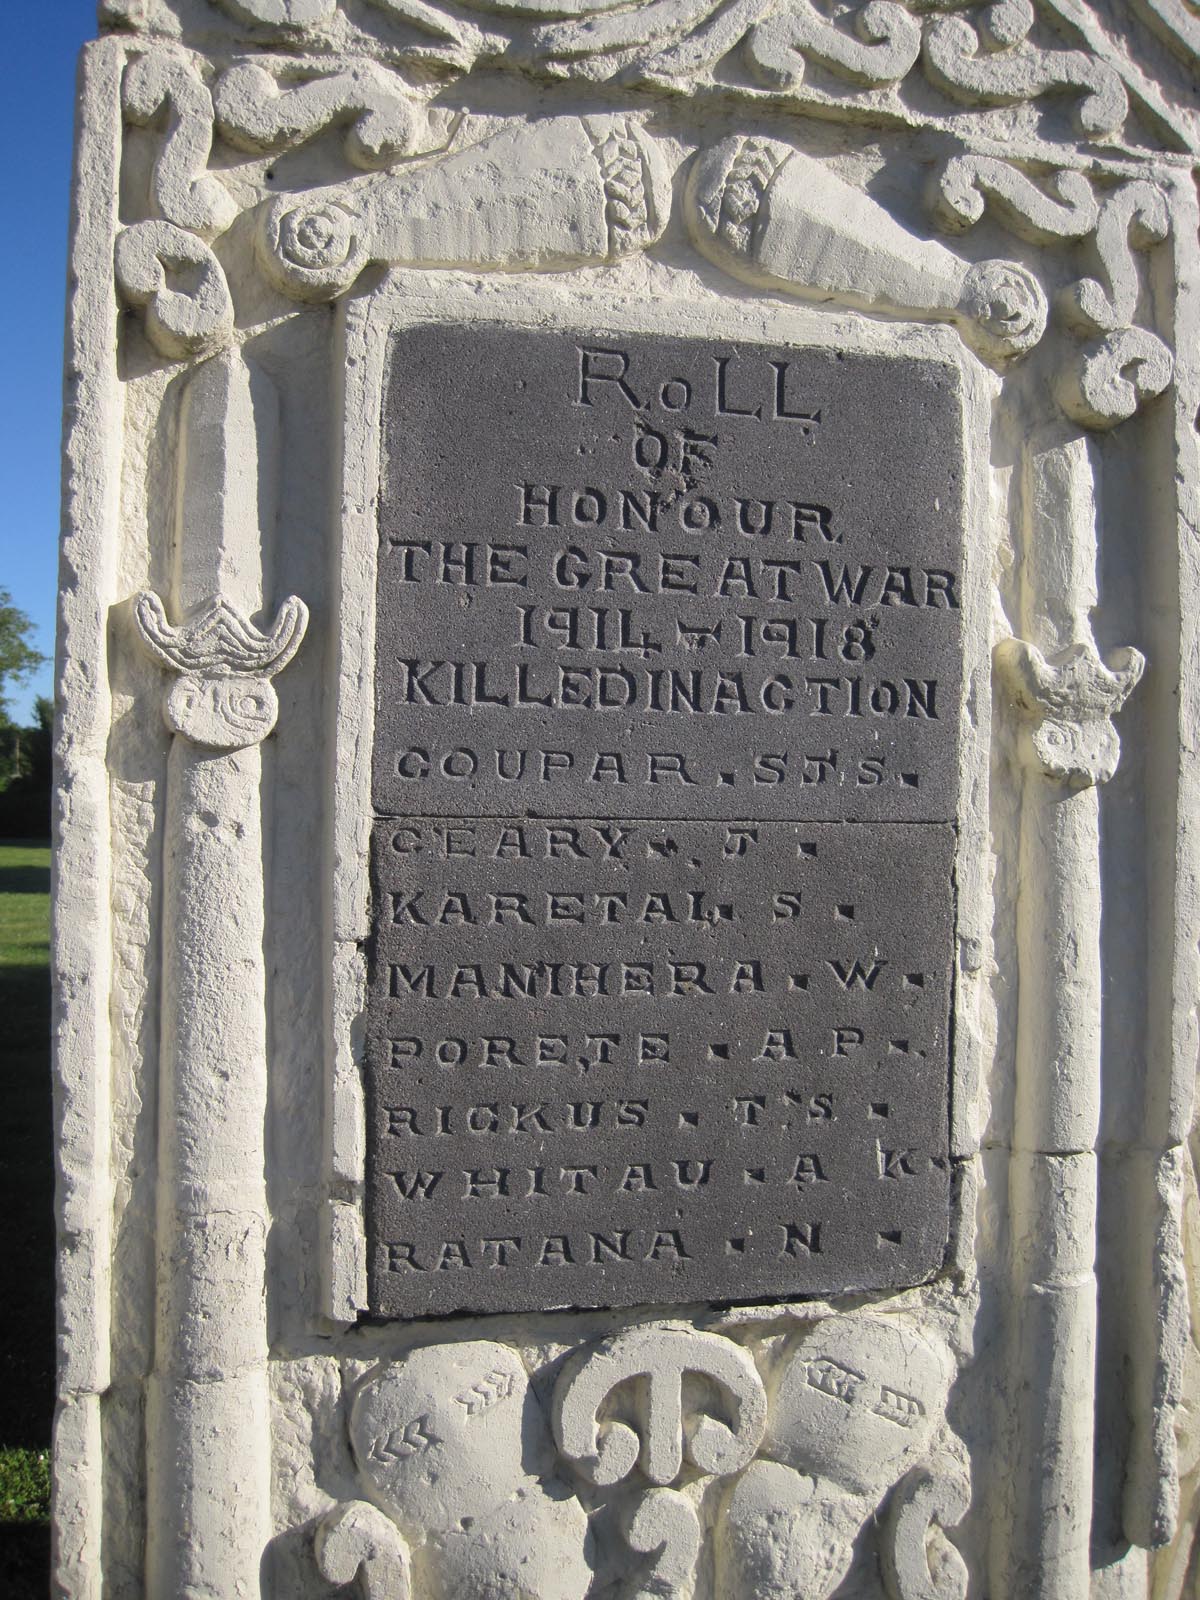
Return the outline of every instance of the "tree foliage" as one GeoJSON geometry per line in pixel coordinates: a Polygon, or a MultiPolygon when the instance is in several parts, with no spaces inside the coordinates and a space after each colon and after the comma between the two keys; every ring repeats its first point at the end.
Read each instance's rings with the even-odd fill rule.
{"type": "Polygon", "coordinates": [[[9,724],[8,701],[11,685],[26,681],[48,659],[30,642],[34,624],[29,616],[15,605],[8,590],[0,586],[0,723],[9,724]]]}

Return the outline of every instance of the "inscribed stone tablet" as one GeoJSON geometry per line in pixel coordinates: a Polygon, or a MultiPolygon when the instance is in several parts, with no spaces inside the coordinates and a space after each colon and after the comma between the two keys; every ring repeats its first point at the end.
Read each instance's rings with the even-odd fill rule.
{"type": "Polygon", "coordinates": [[[908,1285],[938,1270],[949,1230],[948,1094],[961,651],[962,442],[954,369],[932,363],[711,341],[425,327],[395,334],[387,393],[378,582],[372,876],[375,942],[368,1010],[369,1223],[372,1309],[388,1315],[769,1297],[908,1285]]]}

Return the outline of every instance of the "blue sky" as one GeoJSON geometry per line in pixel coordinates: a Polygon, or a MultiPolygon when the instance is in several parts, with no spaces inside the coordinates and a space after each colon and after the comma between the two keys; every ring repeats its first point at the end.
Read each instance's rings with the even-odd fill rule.
{"type": "MultiPolygon", "coordinates": [[[[5,380],[0,386],[0,480],[5,516],[0,527],[0,583],[37,624],[35,643],[48,657],[53,652],[59,518],[62,359],[68,208],[75,95],[75,66],[81,43],[96,34],[96,0],[42,0],[21,9],[21,21],[6,34],[6,91],[0,103],[4,145],[9,152],[6,180],[7,246],[0,256],[4,317],[5,380]]],[[[51,693],[52,675],[49,666],[30,685],[17,687],[11,695],[11,712],[18,721],[29,720],[34,695],[51,693]]]]}

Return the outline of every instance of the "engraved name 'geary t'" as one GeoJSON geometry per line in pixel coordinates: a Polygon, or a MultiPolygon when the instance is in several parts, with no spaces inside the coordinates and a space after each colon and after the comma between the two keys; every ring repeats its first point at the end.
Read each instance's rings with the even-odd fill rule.
{"type": "Polygon", "coordinates": [[[375,939],[368,1026],[372,1304],[383,1314],[755,1297],[916,1283],[938,1268],[947,1237],[949,1028],[962,613],[962,420],[953,368],[817,349],[787,350],[686,340],[423,326],[394,334],[385,409],[376,629],[373,880],[375,939]]]}

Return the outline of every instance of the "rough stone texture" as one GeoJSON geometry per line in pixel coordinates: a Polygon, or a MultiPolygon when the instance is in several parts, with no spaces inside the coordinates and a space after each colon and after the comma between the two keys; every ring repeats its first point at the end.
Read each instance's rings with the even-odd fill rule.
{"type": "MultiPolygon", "coordinates": [[[[330,1600],[338,1592],[403,1600],[857,1596],[869,1600],[1184,1600],[1195,1583],[1196,1184],[1188,1152],[1196,1058],[1199,582],[1196,29],[1186,6],[1027,0],[967,4],[561,0],[104,0],[105,37],[84,54],[73,217],[60,643],[55,934],[61,1400],[56,1430],[55,1586],[69,1600],[330,1600]],[[368,1285],[365,1062],[380,1069],[372,986],[389,937],[452,945],[450,929],[385,924],[370,883],[372,828],[584,825],[620,810],[573,798],[458,799],[457,778],[372,793],[372,756],[398,729],[375,663],[393,655],[449,649],[472,634],[489,694],[515,658],[498,584],[395,587],[378,534],[416,484],[433,541],[511,541],[514,485],[625,452],[600,489],[627,490],[635,414],[608,382],[608,433],[541,402],[556,363],[599,335],[637,358],[679,355],[696,386],[725,352],[832,374],[819,428],[784,461],[735,416],[715,472],[726,496],[790,495],[794,466],[901,559],[940,541],[962,608],[896,624],[880,647],[958,673],[916,786],[766,795],[738,788],[758,735],[690,734],[714,781],[694,807],[621,812],[647,836],[677,830],[706,862],[728,823],[871,839],[845,873],[871,879],[871,945],[934,949],[939,1013],[914,1076],[927,1124],[911,1142],[950,1166],[873,1185],[926,1184],[929,1255],[872,1289],[801,1299],[703,1284],[673,1303],[427,1317],[437,1297],[373,1316],[368,1285]],[[420,489],[438,450],[473,467],[457,500],[420,489]],[[936,853],[939,890],[889,883],[936,853]],[[886,829],[915,838],[876,869],[886,829]]],[[[753,991],[662,1026],[740,1045],[753,991]]],[[[598,712],[475,707],[459,717],[494,754],[502,718],[599,724],[598,712]]],[[[802,918],[766,943],[764,971],[832,953],[802,918]]],[[[790,890],[723,862],[711,906],[790,890]]],[[[655,643],[684,589],[626,604],[655,643]]],[[[887,1039],[919,1039],[880,991],[861,1004],[887,1039]]],[[[831,1220],[852,1232],[870,1219],[859,1180],[831,1220]]],[[[718,918],[694,936],[718,953],[751,930],[718,918]]],[[[656,932],[653,960],[692,959],[692,935],[656,932]]],[[[610,933],[613,962],[638,961],[642,937],[610,933]]],[[[422,738],[442,739],[457,708],[435,705],[422,738]]],[[[670,368],[644,397],[658,431],[670,368]]],[[[808,1034],[803,1073],[834,1064],[808,1034]]],[[[472,896],[507,887],[472,867],[472,896]]],[[[809,1027],[800,989],[783,1025],[809,1027]]],[[[646,754],[630,717],[620,753],[646,754]]],[[[438,893],[468,882],[443,861],[438,893]]]]}

